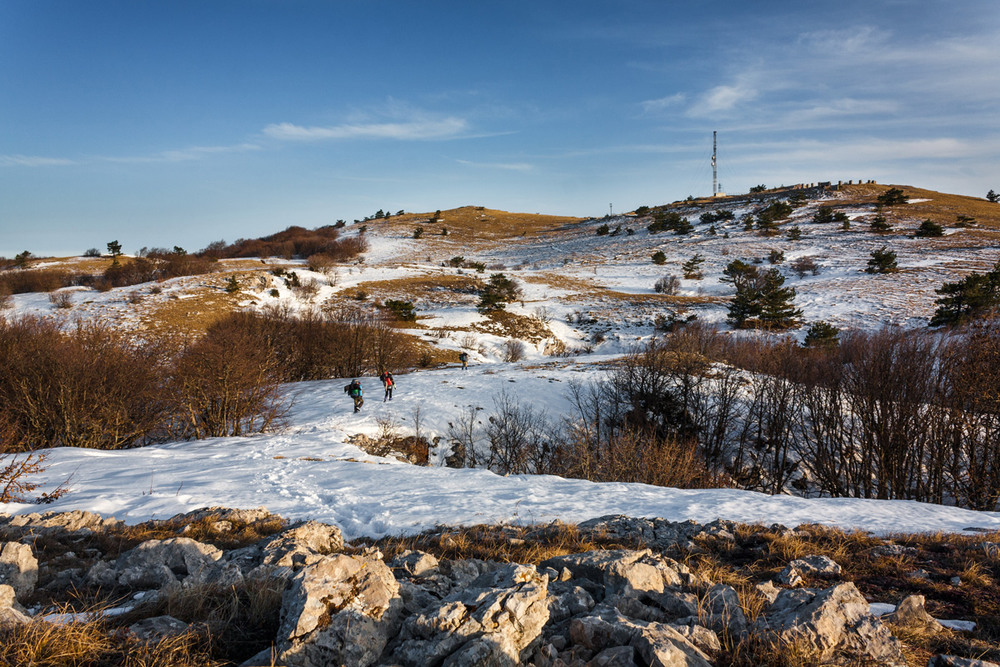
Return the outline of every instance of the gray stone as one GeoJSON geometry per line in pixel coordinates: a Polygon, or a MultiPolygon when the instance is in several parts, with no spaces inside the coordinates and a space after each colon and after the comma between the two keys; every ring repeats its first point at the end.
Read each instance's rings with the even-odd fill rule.
{"type": "Polygon", "coordinates": [[[630,646],[621,646],[608,648],[595,655],[593,659],[586,663],[586,667],[635,667],[634,657],[635,653],[634,649],[630,646]]]}
{"type": "Polygon", "coordinates": [[[835,654],[874,660],[883,665],[902,666],[906,664],[899,643],[880,622],[870,614],[868,603],[852,583],[842,583],[824,590],[806,589],[781,591],[766,613],[757,620],[757,631],[768,638],[788,643],[795,643],[807,650],[814,652],[820,661],[829,661],[835,654]]]}
{"type": "Polygon", "coordinates": [[[667,586],[679,586],[686,582],[685,576],[690,573],[672,560],[656,555],[647,549],[634,551],[626,550],[598,550],[552,558],[541,564],[557,570],[568,569],[574,579],[582,578],[603,585],[605,594],[638,596],[651,593],[662,593],[667,586]]]}
{"type": "Polygon", "coordinates": [[[748,622],[736,590],[730,586],[721,584],[715,584],[707,591],[703,600],[703,612],[706,618],[706,625],[717,632],[721,632],[733,637],[740,637],[748,631],[748,622]]]}
{"type": "Polygon", "coordinates": [[[717,634],[712,630],[693,621],[685,624],[672,623],[668,624],[676,630],[689,641],[703,651],[707,653],[720,651],[722,647],[717,634]]]}
{"type": "Polygon", "coordinates": [[[596,605],[592,596],[582,587],[559,582],[549,583],[549,592],[548,601],[550,622],[557,622],[573,616],[588,612],[596,605]]]}
{"type": "Polygon", "coordinates": [[[414,577],[427,575],[434,571],[438,568],[439,562],[437,558],[431,554],[420,551],[409,550],[401,553],[388,564],[393,569],[397,576],[405,576],[414,577]]]}
{"type": "Polygon", "coordinates": [[[343,549],[343,536],[338,527],[310,521],[292,527],[266,541],[262,546],[261,564],[268,566],[290,567],[298,569],[318,560],[317,556],[321,556],[338,552],[343,549]]]}
{"type": "Polygon", "coordinates": [[[913,630],[923,632],[937,633],[946,629],[927,612],[924,606],[925,598],[921,595],[909,595],[900,602],[895,611],[887,616],[887,620],[899,626],[913,630]]]}
{"type": "Polygon", "coordinates": [[[766,599],[769,604],[774,602],[781,590],[771,581],[756,584],[756,589],[759,594],[766,599]]]}
{"type": "Polygon", "coordinates": [[[525,653],[540,640],[542,628],[549,618],[547,595],[547,578],[538,574],[534,567],[510,564],[482,574],[462,589],[457,589],[439,603],[407,619],[403,626],[400,641],[393,653],[394,659],[404,665],[420,666],[448,660],[463,660],[489,649],[491,664],[517,664],[525,653]],[[462,648],[473,641],[470,647],[462,648]]]}
{"type": "Polygon", "coordinates": [[[7,542],[0,545],[0,584],[8,584],[13,588],[18,598],[24,599],[33,593],[38,580],[38,563],[29,545],[13,542],[7,542]]]}
{"type": "Polygon", "coordinates": [[[188,538],[178,537],[164,540],[149,540],[120,556],[115,566],[118,585],[136,588],[149,588],[160,589],[193,576],[193,583],[205,581],[212,567],[222,556],[222,552],[218,548],[188,538]]]}
{"type": "Polygon", "coordinates": [[[88,534],[100,530],[104,530],[121,525],[122,521],[112,518],[106,519],[94,513],[78,510],[66,512],[59,512],[33,513],[13,516],[6,526],[13,528],[26,528],[37,534],[56,532],[64,532],[88,534]]]}
{"type": "Polygon", "coordinates": [[[668,625],[652,624],[648,627],[643,628],[636,634],[631,643],[639,658],[640,664],[652,667],[712,667],[709,657],[689,641],[674,628],[668,625]]]}
{"type": "Polygon", "coordinates": [[[302,569],[292,580],[283,597],[281,623],[278,636],[281,662],[289,667],[311,667],[315,665],[340,664],[364,667],[376,662],[390,639],[397,633],[403,604],[397,583],[388,567],[380,560],[338,554],[326,557],[302,569]]]}

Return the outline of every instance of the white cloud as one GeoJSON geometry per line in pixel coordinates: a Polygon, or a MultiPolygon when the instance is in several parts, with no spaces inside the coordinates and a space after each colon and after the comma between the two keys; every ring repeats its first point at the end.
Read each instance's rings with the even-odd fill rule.
{"type": "Polygon", "coordinates": [[[524,172],[534,170],[534,165],[527,163],[491,163],[475,162],[466,160],[458,159],[457,162],[464,165],[480,168],[488,168],[524,172]]]}
{"type": "Polygon", "coordinates": [[[14,155],[0,155],[0,166],[26,166],[33,167],[56,166],[63,166],[76,164],[76,161],[65,158],[56,158],[36,156],[14,155]]]}
{"type": "Polygon", "coordinates": [[[178,162],[197,160],[211,155],[260,150],[260,145],[249,143],[242,143],[228,146],[196,146],[183,149],[169,150],[146,156],[106,157],[100,157],[99,160],[107,162],[124,163],[155,163],[178,162]]]}
{"type": "Polygon", "coordinates": [[[321,127],[314,126],[306,127],[286,122],[268,125],[262,132],[267,136],[275,139],[293,141],[314,141],[363,138],[406,140],[422,140],[452,138],[460,135],[467,130],[468,124],[463,118],[447,117],[442,119],[421,119],[403,122],[365,123],[353,123],[321,127]]]}
{"type": "Polygon", "coordinates": [[[759,94],[758,90],[747,82],[738,82],[733,85],[718,85],[704,93],[687,111],[687,116],[697,116],[731,111],[739,105],[756,99],[759,94]]]}
{"type": "Polygon", "coordinates": [[[640,103],[644,114],[652,114],[661,112],[670,107],[678,105],[682,103],[687,99],[685,93],[676,93],[676,94],[656,99],[644,101],[640,103]]]}

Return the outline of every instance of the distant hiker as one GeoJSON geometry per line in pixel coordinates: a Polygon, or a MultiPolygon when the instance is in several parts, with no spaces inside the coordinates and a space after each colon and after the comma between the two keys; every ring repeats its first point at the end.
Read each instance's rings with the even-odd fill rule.
{"type": "Polygon", "coordinates": [[[345,386],[344,391],[354,400],[354,413],[357,413],[363,405],[364,401],[363,396],[363,390],[361,384],[356,379],[352,379],[351,383],[345,386]]]}
{"type": "Polygon", "coordinates": [[[385,390],[384,401],[391,400],[394,386],[394,379],[391,373],[387,371],[383,371],[379,378],[382,382],[385,390]]]}
{"type": "Polygon", "coordinates": [[[462,370],[467,370],[468,362],[468,358],[469,358],[467,353],[463,351],[459,355],[459,359],[462,365],[462,370]]]}

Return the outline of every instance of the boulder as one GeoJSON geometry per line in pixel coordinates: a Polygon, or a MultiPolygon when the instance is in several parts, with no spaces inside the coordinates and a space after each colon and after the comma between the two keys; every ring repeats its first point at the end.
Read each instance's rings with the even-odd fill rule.
{"type": "Polygon", "coordinates": [[[631,644],[639,658],[639,664],[655,667],[713,667],[707,655],[690,642],[674,628],[669,625],[651,624],[641,629],[632,640],[631,644]]]}
{"type": "Polygon", "coordinates": [[[946,629],[924,609],[925,599],[923,595],[910,595],[903,599],[894,611],[886,617],[888,621],[905,628],[922,632],[938,633],[946,629]]]}
{"type": "Polygon", "coordinates": [[[649,550],[598,550],[547,559],[542,565],[560,571],[565,568],[571,572],[573,578],[583,578],[602,585],[606,595],[623,595],[636,597],[644,594],[663,593],[667,586],[687,585],[690,581],[690,572],[670,559],[655,555],[649,550]]]}
{"type": "Polygon", "coordinates": [[[720,584],[715,584],[706,593],[703,600],[703,612],[707,626],[718,632],[722,632],[733,637],[740,637],[748,631],[748,622],[736,590],[731,586],[720,584]]]}
{"type": "Polygon", "coordinates": [[[827,577],[838,576],[841,572],[841,566],[827,556],[817,555],[813,555],[791,561],[777,577],[778,582],[787,586],[794,587],[803,583],[803,575],[807,574],[827,577]]]}
{"type": "Polygon", "coordinates": [[[188,538],[179,537],[163,540],[148,540],[120,556],[115,565],[117,585],[135,588],[158,589],[192,578],[187,584],[203,583],[211,579],[215,563],[222,558],[222,551],[212,545],[204,544],[188,538]]]}
{"type": "Polygon", "coordinates": [[[31,618],[24,613],[24,609],[18,603],[16,599],[14,589],[10,585],[0,584],[0,626],[21,624],[30,622],[31,618]]]}
{"type": "Polygon", "coordinates": [[[836,654],[872,660],[882,665],[902,666],[906,664],[899,643],[880,622],[869,613],[869,604],[852,583],[842,583],[827,589],[801,589],[781,591],[766,613],[758,619],[756,629],[767,638],[772,638],[782,642],[795,644],[816,655],[819,660],[828,661],[836,654]]]}
{"type": "Polygon", "coordinates": [[[34,555],[30,546],[16,542],[5,542],[0,545],[0,584],[8,584],[13,588],[17,597],[23,599],[33,593],[38,580],[38,562],[34,555]]]}
{"type": "Polygon", "coordinates": [[[470,664],[515,665],[540,639],[542,628],[548,620],[547,579],[532,566],[509,564],[481,575],[464,587],[447,596],[438,603],[406,619],[392,655],[394,663],[415,667],[431,664],[456,665],[470,664]]]}
{"type": "Polygon", "coordinates": [[[426,575],[431,573],[438,568],[439,562],[437,558],[431,554],[425,552],[412,550],[407,550],[396,556],[389,564],[393,570],[397,577],[417,577],[426,575]]]}
{"type": "Polygon", "coordinates": [[[108,529],[123,524],[119,520],[112,518],[104,518],[97,514],[79,510],[74,510],[67,512],[59,512],[33,513],[14,516],[7,523],[7,530],[14,528],[28,529],[35,534],[62,532],[89,534],[95,531],[108,529]]]}
{"type": "Polygon", "coordinates": [[[620,646],[606,649],[595,655],[593,659],[586,663],[586,667],[635,667],[635,650],[630,646],[620,646]]]}
{"type": "Polygon", "coordinates": [[[316,665],[341,664],[364,667],[375,663],[389,641],[398,631],[403,602],[399,594],[399,587],[389,568],[381,560],[340,554],[324,557],[299,571],[292,580],[283,597],[280,628],[278,637],[279,661],[289,667],[310,667],[316,665]]]}
{"type": "Polygon", "coordinates": [[[550,622],[557,622],[589,611],[596,605],[593,598],[583,587],[557,581],[549,584],[549,591],[548,602],[550,622]]]}
{"type": "Polygon", "coordinates": [[[262,546],[262,564],[272,566],[300,568],[317,559],[315,557],[340,552],[343,548],[343,535],[338,527],[313,521],[309,521],[293,527],[267,540],[262,546]]]}

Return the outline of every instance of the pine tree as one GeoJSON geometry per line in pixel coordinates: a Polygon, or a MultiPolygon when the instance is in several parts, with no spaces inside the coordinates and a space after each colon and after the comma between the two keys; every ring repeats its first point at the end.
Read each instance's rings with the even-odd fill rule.
{"type": "Polygon", "coordinates": [[[785,278],[778,269],[771,268],[763,273],[763,281],[759,298],[760,310],[759,317],[762,327],[769,329],[784,329],[795,325],[797,320],[803,312],[792,304],[796,294],[795,288],[783,287],[785,278]]]}
{"type": "Polygon", "coordinates": [[[983,274],[975,272],[971,273],[961,280],[951,283],[945,283],[935,292],[942,296],[934,302],[939,306],[930,322],[930,326],[956,325],[987,313],[1000,307],[1000,261],[998,261],[990,272],[983,274]]]}

